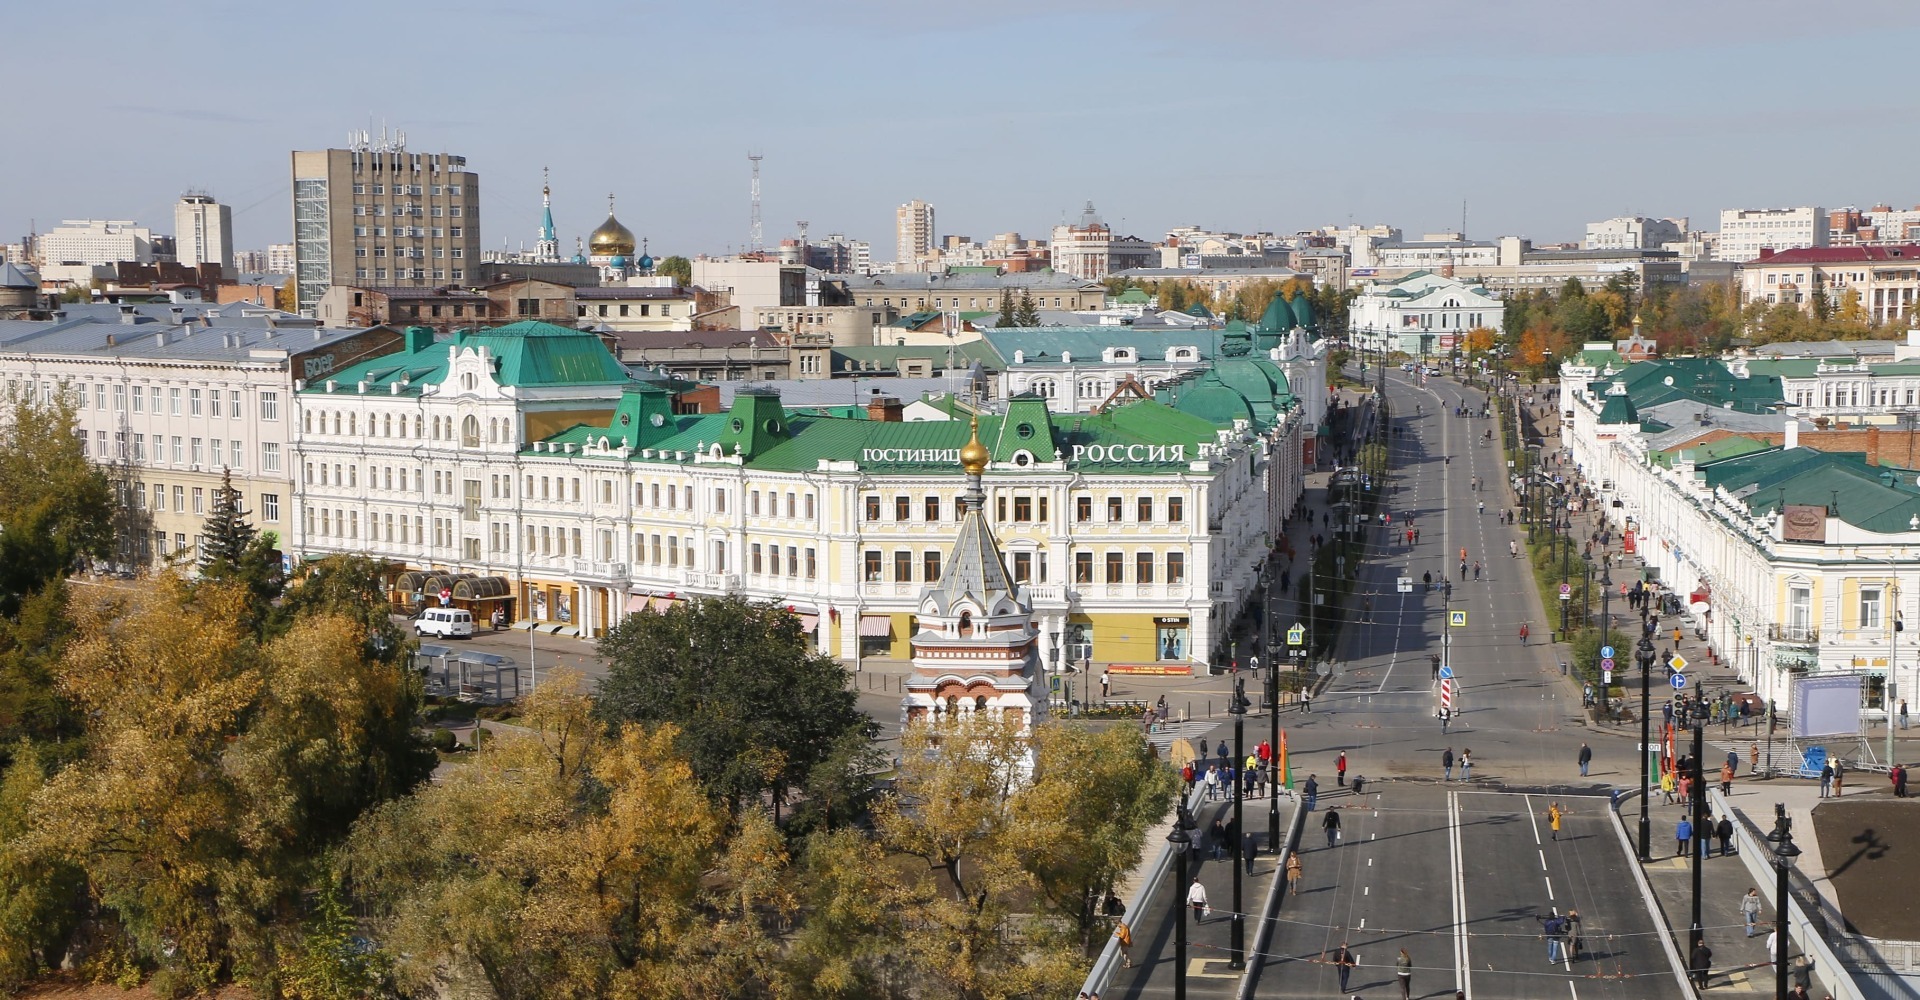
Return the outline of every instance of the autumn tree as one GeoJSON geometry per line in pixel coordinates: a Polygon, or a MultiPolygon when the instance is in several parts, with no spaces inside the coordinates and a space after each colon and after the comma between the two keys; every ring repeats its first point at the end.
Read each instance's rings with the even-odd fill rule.
{"type": "MultiPolygon", "coordinates": [[[[418,682],[409,672],[364,657],[364,639],[352,622],[320,614],[296,622],[279,638],[260,644],[244,625],[248,596],[238,588],[214,583],[195,587],[163,574],[133,593],[104,595],[74,606],[76,631],[57,667],[56,682],[85,720],[86,752],[34,789],[26,827],[0,845],[0,883],[27,880],[41,893],[60,872],[72,872],[84,882],[89,940],[104,939],[151,970],[162,993],[198,989],[228,975],[269,981],[281,963],[283,916],[293,910],[324,852],[367,806],[402,794],[423,779],[433,762],[409,729],[418,705],[418,682]]],[[[33,928],[0,921],[0,953],[17,953],[33,928]]]]}
{"type": "Polygon", "coordinates": [[[533,735],[499,737],[444,780],[368,814],[355,831],[341,866],[347,883],[370,914],[402,988],[412,992],[480,983],[499,1000],[749,996],[773,979],[776,955],[766,925],[793,911],[784,843],[762,812],[745,813],[736,825],[698,786],[673,726],[624,725],[610,735],[594,717],[577,674],[558,670],[528,699],[526,721],[533,735]]]}
{"type": "Polygon", "coordinates": [[[610,666],[599,688],[597,712],[608,725],[672,723],[699,784],[737,810],[768,795],[777,813],[791,792],[809,782],[813,769],[836,759],[844,766],[850,758],[835,755],[836,743],[849,734],[871,738],[873,722],[858,709],[846,667],[813,649],[796,616],[785,607],[731,596],[684,601],[660,615],[649,611],[627,616],[602,638],[598,647],[610,666]]]}

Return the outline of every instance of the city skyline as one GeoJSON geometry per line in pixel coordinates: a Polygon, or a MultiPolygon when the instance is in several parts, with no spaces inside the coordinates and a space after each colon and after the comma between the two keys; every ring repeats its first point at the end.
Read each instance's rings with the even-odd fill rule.
{"type": "MultiPolygon", "coordinates": [[[[69,218],[125,218],[163,230],[182,191],[204,190],[231,208],[237,249],[290,241],[289,152],[343,146],[350,130],[404,129],[414,152],[460,152],[484,181],[482,236],[486,249],[532,247],[538,235],[542,167],[550,167],[562,250],[602,221],[606,192],[619,194],[622,220],[660,254],[727,253],[749,240],[749,148],[763,152],[765,243],[776,244],[806,218],[815,237],[835,231],[885,248],[898,205],[919,198],[938,208],[942,237],[1016,231],[1036,239],[1091,199],[1116,232],[1154,238],[1179,225],[1284,233],[1325,225],[1386,222],[1414,235],[1459,229],[1464,201],[1468,236],[1526,235],[1540,242],[1578,241],[1586,222],[1618,215],[1683,216],[1710,230],[1722,208],[1920,204],[1920,186],[1900,174],[1920,141],[1897,127],[1884,137],[1868,130],[1912,117],[1892,59],[1871,59],[1877,41],[1920,23],[1920,8],[1867,1],[1782,35],[1786,3],[1624,4],[1604,16],[1497,3],[1474,9],[1392,2],[1345,10],[1234,3],[1174,11],[1134,3],[903,9],[862,0],[813,8],[754,7],[748,19],[706,8],[525,10],[499,5],[420,4],[398,12],[356,1],[294,16],[230,3],[199,4],[203,18],[176,19],[124,2],[103,5],[112,22],[161,50],[218,41],[217,86],[154,91],[135,60],[102,60],[76,75],[54,45],[21,52],[18,95],[37,106],[76,109],[45,121],[41,140],[0,149],[0,236],[8,240],[69,218]],[[295,30],[304,57],[336,61],[320,101],[295,88],[237,85],[280,73],[295,30]],[[452,65],[353,42],[370,22],[390,38],[432,38],[463,57],[452,65]],[[863,76],[861,52],[945,67],[925,80],[863,76]],[[1815,72],[1810,52],[1861,52],[1847,73],[1815,72]],[[794,53],[809,53],[811,91],[781,82],[794,53]],[[711,42],[724,34],[735,70],[715,75],[711,42]],[[1849,131],[1873,152],[1838,158],[1836,136],[1849,131]],[[449,73],[478,83],[503,72],[508,84],[449,87],[449,73]]],[[[65,26],[50,6],[14,12],[22,37],[56,38],[65,26]]]]}

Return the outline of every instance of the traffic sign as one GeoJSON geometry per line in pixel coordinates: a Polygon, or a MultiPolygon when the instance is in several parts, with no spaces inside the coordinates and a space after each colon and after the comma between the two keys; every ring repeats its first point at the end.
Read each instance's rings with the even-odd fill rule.
{"type": "Polygon", "coordinates": [[[1603,678],[1603,685],[1610,685],[1612,680],[1611,675],[1611,669],[1603,669],[1602,680],[1603,678]]]}
{"type": "Polygon", "coordinates": [[[1688,661],[1682,656],[1677,653],[1670,659],[1669,663],[1672,669],[1677,672],[1685,670],[1688,665],[1688,661]]]}
{"type": "Polygon", "coordinates": [[[1676,690],[1681,690],[1685,688],[1687,683],[1685,675],[1677,672],[1671,676],[1670,681],[1671,686],[1676,690]]]}
{"type": "Polygon", "coordinates": [[[1443,679],[1441,683],[1440,692],[1441,705],[1443,709],[1450,709],[1453,701],[1453,681],[1450,679],[1443,679]]]}
{"type": "Polygon", "coordinates": [[[1403,576],[1396,579],[1396,585],[1398,593],[1411,593],[1412,589],[1412,581],[1410,577],[1403,576]]]}
{"type": "Polygon", "coordinates": [[[1453,668],[1449,665],[1442,665],[1439,670],[1439,677],[1444,680],[1451,680],[1455,675],[1453,668]]]}
{"type": "Polygon", "coordinates": [[[1603,645],[1600,650],[1600,656],[1605,659],[1612,659],[1615,655],[1615,648],[1610,645],[1603,645]]]}
{"type": "Polygon", "coordinates": [[[1571,590],[1570,584],[1564,583],[1560,585],[1559,600],[1570,600],[1571,590]]]}
{"type": "Polygon", "coordinates": [[[1295,624],[1288,629],[1287,634],[1287,645],[1296,647],[1304,645],[1305,633],[1305,627],[1299,624],[1295,624]]]}
{"type": "Polygon", "coordinates": [[[1467,612],[1463,610],[1450,611],[1450,615],[1449,626],[1457,628],[1467,626],[1467,612]]]}
{"type": "Polygon", "coordinates": [[[1601,667],[1603,671],[1612,671],[1615,667],[1615,661],[1610,655],[1602,658],[1601,663],[1601,667]]]}

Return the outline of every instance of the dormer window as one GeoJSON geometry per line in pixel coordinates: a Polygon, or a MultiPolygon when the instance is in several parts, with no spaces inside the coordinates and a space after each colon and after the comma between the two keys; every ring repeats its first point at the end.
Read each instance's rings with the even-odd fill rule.
{"type": "Polygon", "coordinates": [[[970,611],[962,611],[958,623],[958,635],[964,638],[971,636],[973,629],[972,615],[970,611]]]}

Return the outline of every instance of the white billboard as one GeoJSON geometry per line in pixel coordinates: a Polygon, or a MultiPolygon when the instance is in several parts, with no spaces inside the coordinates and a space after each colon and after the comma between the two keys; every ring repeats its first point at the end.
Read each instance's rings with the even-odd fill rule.
{"type": "Polygon", "coordinates": [[[1791,734],[1796,738],[1813,738],[1841,735],[1858,735],[1862,732],[1860,713],[1863,677],[1855,674],[1795,677],[1791,684],[1791,734]]]}

